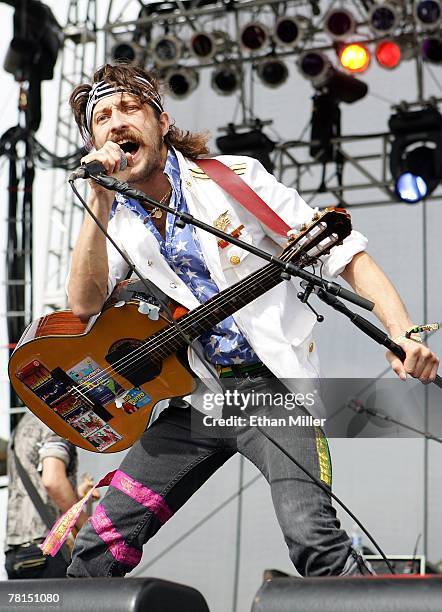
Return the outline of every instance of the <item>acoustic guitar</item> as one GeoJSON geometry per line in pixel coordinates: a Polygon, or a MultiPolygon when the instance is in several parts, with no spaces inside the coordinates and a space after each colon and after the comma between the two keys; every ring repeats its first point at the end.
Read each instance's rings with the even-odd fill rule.
{"type": "MultiPolygon", "coordinates": [[[[173,317],[175,322],[168,319],[155,295],[148,295],[139,281],[125,281],[117,286],[98,317],[92,317],[86,325],[69,310],[48,314],[31,323],[25,331],[9,361],[9,376],[15,391],[29,409],[60,436],[85,449],[101,453],[117,452],[128,448],[139,438],[148,425],[156,403],[163,399],[188,395],[195,389],[194,377],[179,357],[179,351],[186,348],[186,337],[192,341],[284,280],[279,267],[274,263],[269,263],[221,292],[191,311],[175,305],[173,317]]],[[[290,239],[280,258],[303,267],[314,263],[351,232],[350,216],[342,209],[327,209],[322,213],[316,213],[311,223],[290,239]]]]}

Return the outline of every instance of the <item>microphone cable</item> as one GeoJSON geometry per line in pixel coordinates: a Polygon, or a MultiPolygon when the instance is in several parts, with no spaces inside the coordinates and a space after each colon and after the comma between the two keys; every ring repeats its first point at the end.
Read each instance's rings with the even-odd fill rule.
{"type": "Polygon", "coordinates": [[[281,444],[266,432],[260,425],[255,425],[256,429],[258,430],[303,472],[320,488],[332,498],[350,517],[361,529],[373,545],[379,552],[392,574],[396,574],[390,562],[383,551],[369,532],[358,519],[355,515],[341,500],[338,496],[331,491],[331,488],[327,487],[324,483],[303,466],[293,455],[283,448],[281,444]]]}
{"type": "MultiPolygon", "coordinates": [[[[385,554],[368,531],[346,505],[323,483],[287,451],[273,438],[264,430],[258,425],[254,426],[302,471],[320,488],[335,500],[360,528],[379,552],[386,563],[391,573],[396,574],[385,554]]],[[[85,209],[106,237],[116,249],[133,272],[137,275],[148,291],[150,291],[149,285],[140,273],[135,265],[123,252],[109,234],[106,229],[100,221],[94,214],[76,188],[73,180],[68,180],[73,191],[85,209]]],[[[172,318],[171,322],[179,331],[183,338],[194,351],[196,348],[191,342],[190,338],[182,330],[177,321],[172,318]]],[[[204,357],[196,349],[196,353],[204,365],[204,357]]],[[[225,388],[220,379],[215,379],[218,385],[225,390],[225,388]]],[[[209,369],[207,369],[213,377],[214,373],[209,369]]]]}

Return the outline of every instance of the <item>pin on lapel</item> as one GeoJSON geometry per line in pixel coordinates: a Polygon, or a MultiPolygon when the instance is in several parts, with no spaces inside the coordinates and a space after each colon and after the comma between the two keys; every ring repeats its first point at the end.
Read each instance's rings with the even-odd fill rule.
{"type": "Polygon", "coordinates": [[[214,220],[213,224],[215,228],[220,230],[221,231],[225,231],[231,222],[228,209],[214,220]]]}
{"type": "MultiPolygon", "coordinates": [[[[237,238],[241,235],[242,230],[244,229],[244,225],[240,225],[230,233],[231,236],[237,238]]],[[[229,242],[225,240],[219,239],[218,241],[218,245],[220,249],[224,249],[225,248],[230,244],[229,242]]]]}

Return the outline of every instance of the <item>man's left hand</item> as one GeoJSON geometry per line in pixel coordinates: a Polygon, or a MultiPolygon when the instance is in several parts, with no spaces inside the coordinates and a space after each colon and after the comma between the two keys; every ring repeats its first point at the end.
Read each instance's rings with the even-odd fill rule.
{"type": "Polygon", "coordinates": [[[387,352],[386,357],[390,364],[393,370],[402,380],[406,380],[408,374],[426,384],[434,381],[439,367],[439,359],[428,347],[411,339],[400,337],[394,341],[403,348],[406,354],[406,360],[403,362],[390,351],[387,352]]]}

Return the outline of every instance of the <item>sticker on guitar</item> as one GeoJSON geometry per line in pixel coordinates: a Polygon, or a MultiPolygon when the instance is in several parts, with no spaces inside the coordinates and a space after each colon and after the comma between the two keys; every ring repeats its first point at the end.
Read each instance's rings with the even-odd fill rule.
{"type": "Polygon", "coordinates": [[[85,394],[91,399],[104,405],[114,401],[117,408],[122,408],[125,413],[130,414],[147,405],[151,402],[152,398],[139,387],[135,387],[128,390],[124,389],[118,382],[107,373],[103,374],[103,371],[97,363],[89,356],[69,369],[67,373],[79,386],[85,394]]]}

